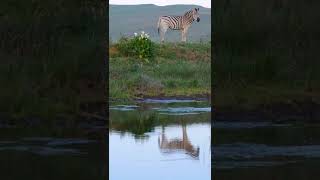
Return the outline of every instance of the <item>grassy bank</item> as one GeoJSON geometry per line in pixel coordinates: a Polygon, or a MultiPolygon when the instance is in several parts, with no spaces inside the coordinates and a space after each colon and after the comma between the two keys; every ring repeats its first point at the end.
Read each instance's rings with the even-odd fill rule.
{"type": "Polygon", "coordinates": [[[26,1],[1,1],[0,5],[1,9],[0,18],[0,81],[1,85],[0,92],[0,116],[11,119],[16,119],[39,118],[46,122],[50,119],[62,118],[71,119],[76,118],[83,105],[90,103],[100,103],[104,101],[105,83],[103,78],[105,71],[104,64],[105,52],[104,45],[106,28],[105,23],[106,13],[105,4],[97,1],[79,0],[81,1],[56,1],[54,2],[46,0],[28,0],[26,1]]]}
{"type": "Polygon", "coordinates": [[[211,91],[211,43],[188,43],[184,44],[178,43],[167,43],[163,44],[156,44],[155,58],[148,63],[142,63],[137,58],[127,57],[119,52],[117,48],[117,44],[110,44],[109,51],[110,56],[109,61],[109,97],[112,99],[121,99],[126,100],[130,99],[148,97],[187,96],[191,97],[204,96],[206,97],[210,95],[211,91]]]}
{"type": "Polygon", "coordinates": [[[214,104],[220,109],[237,108],[250,109],[254,109],[258,107],[265,107],[280,103],[286,105],[294,106],[299,103],[308,102],[320,103],[320,74],[319,69],[320,65],[319,58],[319,33],[320,27],[317,23],[319,20],[319,14],[315,7],[320,6],[319,2],[313,1],[304,2],[296,0],[288,1],[283,1],[273,0],[264,2],[248,0],[242,1],[232,0],[230,1],[216,1],[214,8],[213,6],[214,18],[214,29],[213,33],[214,41],[214,66],[213,64],[214,82],[213,86],[214,92],[214,104]]]}

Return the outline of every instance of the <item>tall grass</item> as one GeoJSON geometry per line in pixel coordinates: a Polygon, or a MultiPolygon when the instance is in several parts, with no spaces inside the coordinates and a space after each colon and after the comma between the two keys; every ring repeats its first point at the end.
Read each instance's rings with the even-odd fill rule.
{"type": "Polygon", "coordinates": [[[64,114],[75,116],[79,110],[81,103],[85,103],[89,101],[104,101],[103,94],[104,82],[103,77],[105,72],[104,61],[105,51],[104,44],[106,40],[105,33],[106,32],[105,23],[106,14],[105,10],[106,4],[100,1],[78,0],[69,1],[29,0],[24,1],[12,0],[10,1],[1,1],[0,6],[1,11],[0,16],[0,82],[2,87],[0,90],[0,114],[12,118],[41,117],[45,119],[50,118],[55,118],[59,115],[64,114]],[[89,98],[88,94],[95,94],[97,95],[89,98]]]}
{"type": "MultiPolygon", "coordinates": [[[[271,96],[266,91],[253,93],[247,88],[263,88],[271,90],[275,87],[273,94],[280,94],[279,89],[295,92],[294,95],[301,94],[314,93],[320,89],[320,73],[318,70],[320,66],[318,59],[318,48],[320,24],[316,22],[320,21],[320,15],[316,7],[320,5],[319,1],[279,0],[262,1],[246,0],[242,1],[236,0],[218,1],[214,4],[213,9],[214,17],[213,21],[214,63],[213,69],[214,75],[214,87],[215,95],[217,100],[216,104],[224,104],[225,99],[220,99],[226,91],[222,89],[229,87],[230,95],[239,95],[242,89],[252,94],[246,94],[244,98],[248,101],[250,101],[258,96],[271,96]]],[[[262,105],[265,101],[260,102],[262,105]]]]}

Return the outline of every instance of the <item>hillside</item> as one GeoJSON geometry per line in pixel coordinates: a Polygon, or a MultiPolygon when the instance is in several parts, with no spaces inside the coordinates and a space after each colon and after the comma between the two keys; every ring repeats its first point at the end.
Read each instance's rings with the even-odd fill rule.
{"type": "MultiPolygon", "coordinates": [[[[187,11],[193,8],[200,8],[200,14],[201,22],[194,22],[189,30],[188,36],[188,40],[193,41],[209,41],[211,38],[211,9],[195,5],[181,5],[159,6],[154,5],[150,4],[144,5],[110,5],[109,14],[109,37],[114,41],[118,40],[121,36],[121,34],[128,35],[132,35],[134,32],[143,31],[147,32],[154,41],[159,41],[159,36],[157,30],[157,25],[158,17],[162,15],[183,15],[187,11]]],[[[166,40],[171,42],[176,41],[180,41],[181,36],[179,31],[168,31],[166,34],[166,40]]]]}

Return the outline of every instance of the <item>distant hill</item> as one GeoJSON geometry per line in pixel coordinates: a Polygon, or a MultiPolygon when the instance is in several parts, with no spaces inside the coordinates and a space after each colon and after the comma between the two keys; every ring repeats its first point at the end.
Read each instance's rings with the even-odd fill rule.
{"type": "MultiPolygon", "coordinates": [[[[158,6],[151,4],[147,4],[143,5],[109,5],[109,37],[111,37],[112,41],[117,41],[121,36],[121,34],[128,35],[133,35],[134,32],[144,31],[149,34],[152,39],[156,41],[160,40],[157,30],[157,24],[159,16],[164,15],[183,15],[187,11],[193,8],[200,8],[200,22],[194,22],[191,26],[188,33],[188,39],[186,40],[193,41],[209,41],[211,38],[211,9],[195,5],[178,5],[162,6],[158,6]]],[[[169,30],[166,34],[166,40],[171,42],[176,41],[180,41],[181,35],[180,31],[175,31],[169,30]]]]}

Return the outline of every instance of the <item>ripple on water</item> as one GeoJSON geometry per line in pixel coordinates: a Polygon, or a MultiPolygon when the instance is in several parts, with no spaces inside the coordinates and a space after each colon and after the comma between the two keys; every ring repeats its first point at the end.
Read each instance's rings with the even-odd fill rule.
{"type": "Polygon", "coordinates": [[[211,112],[211,107],[200,108],[192,107],[171,107],[169,108],[165,108],[155,109],[158,111],[162,113],[162,114],[165,113],[171,115],[182,115],[199,114],[205,112],[211,112]]]}
{"type": "Polygon", "coordinates": [[[213,162],[212,165],[214,167],[217,169],[227,169],[240,168],[257,167],[266,167],[283,165],[285,164],[298,162],[296,161],[286,161],[288,162],[280,161],[264,161],[266,160],[261,161],[257,161],[251,160],[253,161],[231,161],[217,162],[213,162]]]}
{"type": "MultiPolygon", "coordinates": [[[[159,112],[159,114],[168,115],[194,115],[207,112],[211,112],[211,107],[163,107],[159,106],[161,107],[149,107],[150,109],[148,110],[153,110],[159,112]]],[[[140,107],[136,105],[117,105],[115,106],[111,106],[108,108],[112,110],[123,111],[134,111],[138,109],[140,107]]]]}
{"type": "Polygon", "coordinates": [[[79,150],[70,148],[55,148],[39,146],[22,146],[22,145],[20,146],[2,147],[0,147],[0,151],[8,150],[13,151],[11,150],[18,151],[22,151],[29,152],[34,154],[46,156],[51,155],[62,155],[66,154],[70,155],[74,155],[87,154],[79,150]]]}
{"type": "Polygon", "coordinates": [[[127,111],[131,111],[135,110],[140,106],[132,105],[117,105],[115,106],[111,106],[108,108],[112,110],[127,111]]]}
{"type": "Polygon", "coordinates": [[[87,152],[83,151],[84,150],[78,147],[70,147],[74,145],[85,144],[91,143],[96,141],[81,139],[75,139],[69,138],[65,139],[61,138],[39,137],[30,137],[28,138],[23,138],[19,140],[15,141],[0,141],[0,151],[21,151],[31,153],[38,155],[46,156],[53,155],[66,155],[64,154],[73,155],[78,155],[87,154],[87,152]],[[67,148],[62,146],[66,146],[67,144],[69,147],[67,148]]]}
{"type": "Polygon", "coordinates": [[[275,124],[271,122],[215,122],[213,126],[215,127],[213,128],[224,129],[250,129],[257,128],[274,127],[282,127],[291,126],[291,124],[275,124]]]}
{"type": "Polygon", "coordinates": [[[203,100],[187,99],[182,100],[180,99],[143,99],[145,100],[141,100],[137,102],[150,103],[161,103],[165,104],[176,103],[183,103],[198,102],[202,102],[203,100]]]}
{"type": "Polygon", "coordinates": [[[171,115],[176,116],[189,115],[197,115],[201,113],[158,113],[161,115],[171,115]]]}
{"type": "Polygon", "coordinates": [[[290,146],[271,146],[264,144],[233,143],[235,144],[230,144],[218,145],[213,148],[213,163],[217,165],[217,168],[237,168],[242,167],[263,166],[267,166],[280,165],[284,163],[290,163],[298,161],[304,158],[320,158],[320,145],[312,145],[290,146]],[[288,160],[282,160],[284,159],[278,161],[273,158],[285,157],[288,160]]]}

